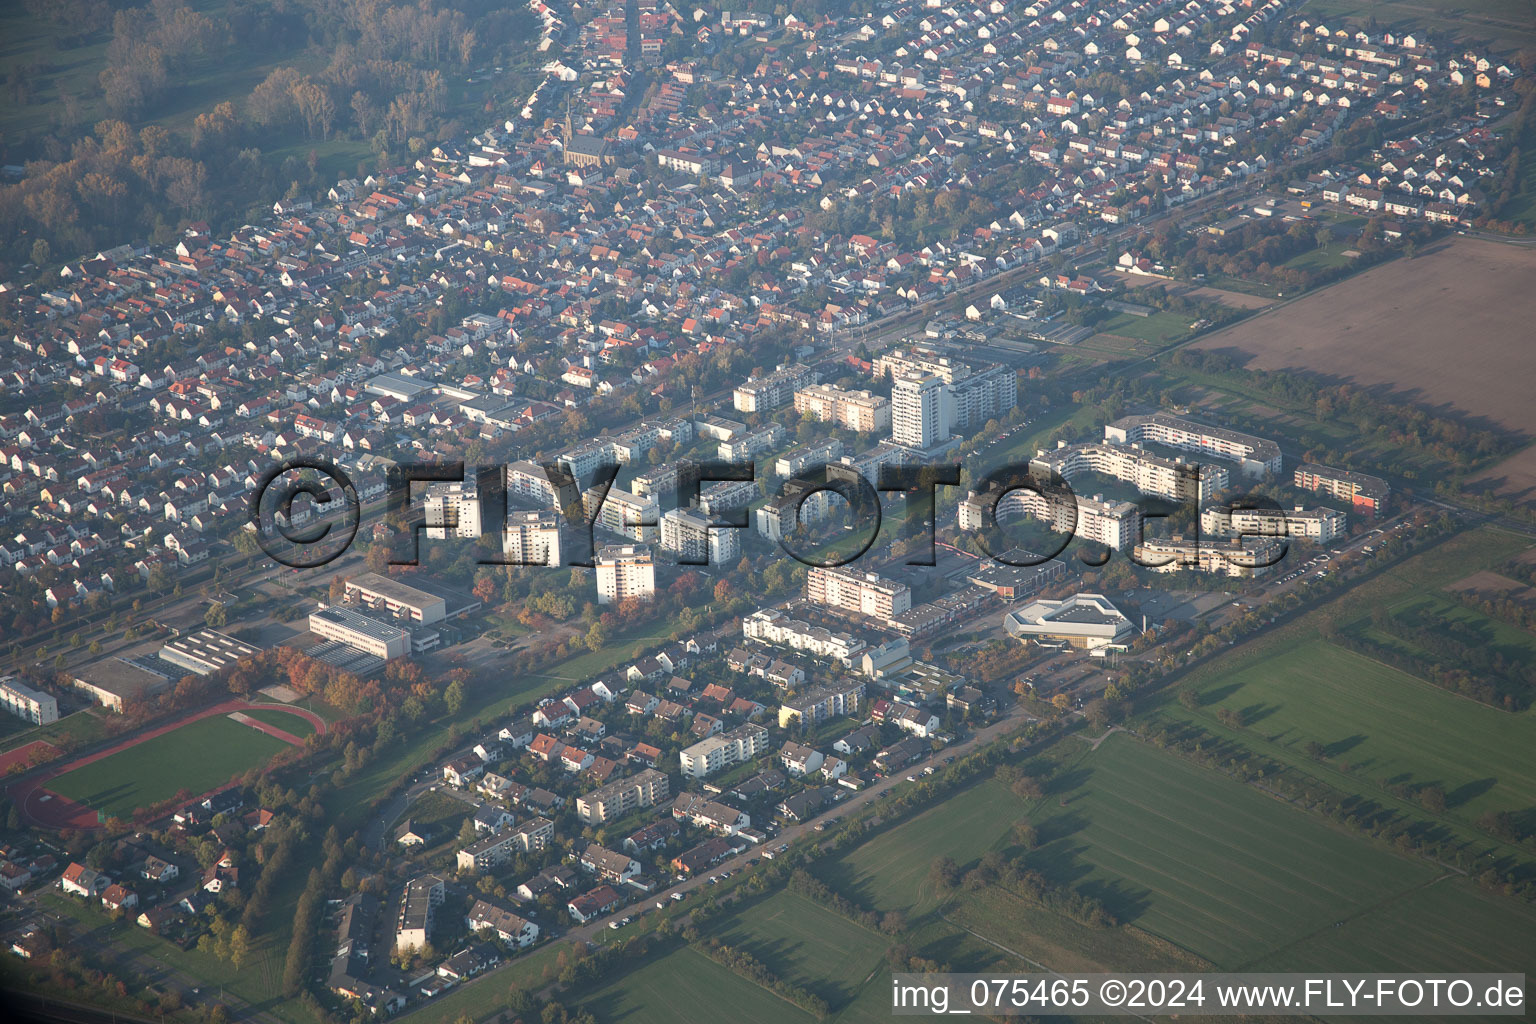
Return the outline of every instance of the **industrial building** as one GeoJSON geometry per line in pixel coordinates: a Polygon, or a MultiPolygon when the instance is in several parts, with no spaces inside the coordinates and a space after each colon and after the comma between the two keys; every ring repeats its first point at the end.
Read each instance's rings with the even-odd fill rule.
{"type": "Polygon", "coordinates": [[[202,676],[231,667],[241,659],[253,657],[261,653],[261,649],[212,629],[203,629],[167,642],[158,653],[160,659],[188,672],[202,676]]]}

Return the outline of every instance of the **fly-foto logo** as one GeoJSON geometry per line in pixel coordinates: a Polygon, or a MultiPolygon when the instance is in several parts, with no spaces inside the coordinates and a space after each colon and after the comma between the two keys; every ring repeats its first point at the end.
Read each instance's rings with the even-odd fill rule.
{"type": "MultiPolygon", "coordinates": [[[[812,567],[837,567],[855,562],[872,548],[885,520],[885,497],[903,494],[902,533],[921,540],[909,550],[906,565],[936,565],[937,488],[961,486],[964,473],[961,465],[881,464],[874,483],[854,467],[830,462],[782,481],[771,502],[782,522],[799,523],[808,503],[839,495],[846,504],[857,543],[816,548],[794,528],[773,531],[778,546],[793,559],[812,567]]],[[[289,459],[265,473],[251,500],[251,522],[261,549],[276,561],[297,568],[323,567],[346,551],[356,536],[360,514],[358,492],[344,472],[325,459],[289,459]]],[[[976,541],[987,558],[1012,566],[1037,565],[1059,556],[1083,530],[1085,507],[1062,474],[1039,462],[994,469],[976,482],[970,500],[976,541]],[[1005,500],[1051,527],[1052,539],[1043,552],[1022,553],[1003,529],[1005,500]]],[[[387,512],[401,530],[393,536],[389,565],[418,565],[422,530],[440,536],[480,536],[485,524],[508,522],[508,467],[481,464],[468,479],[463,461],[397,462],[386,470],[387,512]],[[457,486],[456,503],[431,521],[413,497],[412,484],[457,486]],[[460,530],[461,506],[473,508],[473,527],[460,530]]],[[[555,566],[592,567],[598,526],[640,540],[660,525],[656,518],[605,515],[621,466],[607,463],[580,478],[559,462],[539,463],[542,478],[523,482],[517,493],[557,514],[555,528],[563,538],[555,566]]],[[[1188,535],[1172,543],[1144,543],[1147,521],[1175,518],[1176,511],[1131,506],[1116,544],[1097,538],[1077,551],[1085,565],[1100,566],[1122,548],[1133,563],[1149,569],[1196,568],[1216,547],[1202,546],[1199,535],[1200,465],[1180,463],[1178,489],[1193,513],[1188,535]]],[[[1224,508],[1258,513],[1254,527],[1225,534],[1221,557],[1240,569],[1262,569],[1275,564],[1287,554],[1285,514],[1278,503],[1262,494],[1224,500],[1224,508]]],[[[757,481],[753,462],[687,461],[678,464],[676,508],[699,508],[704,485],[757,481]]],[[[482,565],[549,566],[553,563],[541,548],[536,558],[505,544],[476,560],[482,565]]],[[[750,525],[742,508],[711,515],[709,530],[746,530],[750,525]]],[[[679,552],[679,565],[704,565],[709,559],[692,550],[679,552]]]]}

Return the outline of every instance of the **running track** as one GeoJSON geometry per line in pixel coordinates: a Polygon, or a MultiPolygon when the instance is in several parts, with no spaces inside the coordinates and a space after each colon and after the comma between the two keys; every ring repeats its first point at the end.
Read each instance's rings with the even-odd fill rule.
{"type": "MultiPolygon", "coordinates": [[[[311,711],[282,704],[257,704],[237,699],[227,701],[138,734],[101,750],[60,765],[50,765],[9,785],[5,790],[23,816],[33,825],[55,829],[95,829],[100,827],[96,811],[54,793],[46,803],[40,798],[46,794],[46,784],[57,777],[201,719],[254,709],[275,710],[295,715],[309,722],[320,735],[327,729],[324,719],[311,711]]],[[[290,733],[249,717],[244,723],[292,744],[302,744],[302,740],[290,733]]],[[[194,798],[202,799],[228,785],[194,798]]]]}

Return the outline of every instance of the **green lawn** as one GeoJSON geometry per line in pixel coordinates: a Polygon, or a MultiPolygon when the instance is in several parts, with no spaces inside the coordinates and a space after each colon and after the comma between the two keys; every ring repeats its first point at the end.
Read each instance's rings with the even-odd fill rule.
{"type": "Polygon", "coordinates": [[[262,708],[245,709],[243,713],[252,718],[273,726],[301,739],[307,738],[315,732],[315,727],[304,717],[274,709],[262,708]]]}
{"type": "MultiPolygon", "coordinates": [[[[1098,324],[1096,329],[1102,334],[1110,334],[1156,344],[1168,342],[1186,337],[1189,332],[1189,325],[1195,318],[1189,315],[1162,311],[1157,311],[1145,317],[1124,313],[1116,313],[1113,317],[1098,324]]],[[[1135,302],[1134,293],[1126,300],[1135,302]]]]}
{"type": "Polygon", "coordinates": [[[719,1024],[722,1020],[735,1024],[809,1024],[812,1015],[691,949],[682,948],[590,992],[577,1005],[606,1024],[719,1024]]]}
{"type": "Polygon", "coordinates": [[[104,735],[104,722],[95,710],[85,709],[66,716],[52,723],[41,726],[33,726],[21,719],[6,715],[3,721],[8,730],[0,744],[0,749],[9,750],[40,740],[55,742],[62,738],[71,738],[83,745],[93,743],[104,735]]]}
{"type": "Polygon", "coordinates": [[[891,939],[871,931],[796,894],[782,892],[754,904],[732,916],[711,932],[724,943],[746,950],[782,978],[818,994],[835,1010],[849,1002],[881,963],[891,939]]]}
{"type": "Polygon", "coordinates": [[[1102,900],[1118,917],[1225,968],[1248,961],[1431,880],[1437,872],[1424,861],[1409,860],[1339,830],[1235,780],[1192,765],[1125,735],[1114,735],[1065,775],[1076,783],[1061,801],[1047,797],[1035,811],[1043,845],[1028,862],[1051,878],[1102,900]]]}
{"type": "Polygon", "coordinates": [[[47,784],[50,790],[111,816],[129,817],[135,809],[162,801],[185,789],[195,794],[205,792],[260,764],[290,745],[258,730],[218,715],[196,721],[60,776],[47,784]]]}
{"type": "Polygon", "coordinates": [[[1003,785],[989,780],[950,796],[933,807],[826,864],[817,871],[832,886],[866,907],[909,912],[931,908],[938,901],[926,878],[934,860],[946,855],[963,867],[975,861],[1002,839],[1015,822],[1025,817],[1025,804],[1003,785]]]}
{"type": "Polygon", "coordinates": [[[1446,792],[1448,810],[1471,821],[1488,810],[1519,810],[1536,804],[1536,714],[1503,712],[1450,694],[1401,671],[1320,640],[1269,648],[1261,656],[1242,660],[1241,667],[1211,676],[1199,690],[1204,704],[1193,713],[1169,703],[1162,714],[1193,719],[1212,732],[1222,732],[1215,716],[1223,707],[1240,712],[1250,720],[1237,738],[1246,745],[1297,764],[1305,772],[1311,767],[1305,748],[1310,740],[1322,744],[1329,761],[1348,763],[1360,782],[1392,780],[1394,784],[1439,784],[1446,792]]]}

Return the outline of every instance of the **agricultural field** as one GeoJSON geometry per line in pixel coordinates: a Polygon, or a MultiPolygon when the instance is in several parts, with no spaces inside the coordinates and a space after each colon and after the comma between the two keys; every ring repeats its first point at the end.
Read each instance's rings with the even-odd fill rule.
{"type": "Polygon", "coordinates": [[[1445,414],[1475,416],[1519,435],[1536,435],[1536,409],[1530,401],[1527,383],[1536,373],[1536,351],[1524,343],[1525,326],[1536,318],[1536,293],[1526,286],[1536,271],[1536,251],[1492,242],[1456,237],[1413,259],[1397,259],[1285,305],[1283,316],[1267,312],[1195,342],[1195,348],[1246,354],[1249,369],[1310,371],[1331,380],[1391,391],[1397,397],[1445,414]],[[1455,339],[1455,359],[1446,358],[1449,339],[1455,339]]]}
{"type": "Polygon", "coordinates": [[[851,1000],[884,960],[885,950],[893,940],[871,931],[794,893],[782,892],[746,908],[713,931],[714,936],[729,945],[743,949],[767,965],[775,974],[822,997],[835,1010],[851,1000]]]}
{"type": "Polygon", "coordinates": [[[1419,972],[1440,970],[1536,973],[1536,950],[1529,938],[1536,933],[1536,912],[1528,906],[1482,891],[1465,879],[1449,877],[1341,922],[1340,926],[1242,966],[1246,970],[1273,971],[1348,971],[1419,972]]]}
{"type": "Polygon", "coordinates": [[[283,741],[217,714],[151,738],[48,781],[47,789],[110,816],[129,817],[135,809],[166,800],[185,788],[195,795],[213,789],[247,770],[261,764],[288,746],[283,741]]]}
{"type": "Polygon", "coordinates": [[[1348,834],[1241,783],[1195,766],[1124,735],[1113,735],[1067,771],[1074,784],[1058,802],[1053,794],[1032,812],[1043,843],[1028,862],[1050,878],[1099,899],[1122,920],[1226,969],[1249,961],[1432,880],[1438,871],[1422,861],[1410,860],[1348,834]]]}
{"type": "Polygon", "coordinates": [[[807,1012],[689,948],[681,948],[592,991],[576,1004],[579,1009],[590,1012],[601,1021],[628,1024],[714,1024],[724,1018],[735,1024],[809,1024],[814,1018],[807,1012]]]}
{"type": "Polygon", "coordinates": [[[1025,803],[1000,783],[989,780],[964,790],[819,868],[817,875],[858,904],[880,910],[925,911],[938,904],[937,896],[926,878],[934,859],[948,855],[963,867],[993,847],[1025,813],[1025,803]]]}

